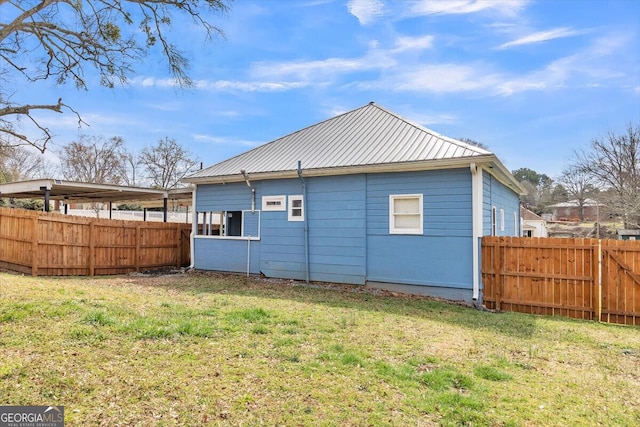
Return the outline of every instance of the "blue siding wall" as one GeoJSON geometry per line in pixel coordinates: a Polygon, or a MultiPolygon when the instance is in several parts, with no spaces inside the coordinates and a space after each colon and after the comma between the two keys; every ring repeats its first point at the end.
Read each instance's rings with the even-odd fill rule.
{"type": "MultiPolygon", "coordinates": [[[[288,211],[284,211],[266,211],[261,213],[261,238],[260,271],[269,277],[286,278],[301,280],[305,279],[304,222],[288,222],[288,211]]],[[[302,185],[299,179],[291,179],[289,180],[278,180],[262,181],[262,194],[266,196],[273,195],[302,195],[302,185]]]]}
{"type": "MultiPolygon", "coordinates": [[[[450,170],[315,177],[305,178],[307,197],[304,204],[308,221],[309,280],[356,284],[375,283],[404,285],[437,290],[431,293],[447,297],[470,299],[472,284],[472,178],[468,168],[450,170]],[[389,195],[423,194],[423,235],[390,235],[389,230],[389,195]]],[[[306,275],[305,252],[305,223],[301,221],[288,221],[288,210],[251,212],[251,189],[242,182],[224,185],[199,185],[196,196],[197,211],[244,210],[244,235],[260,236],[260,240],[196,237],[195,242],[195,268],[246,273],[248,256],[250,256],[250,273],[256,274],[261,272],[270,277],[304,280],[306,275]]],[[[498,229],[500,234],[509,235],[519,234],[519,221],[514,225],[513,213],[519,210],[518,196],[486,172],[483,176],[483,234],[491,234],[491,207],[496,206],[498,214],[498,229]],[[500,208],[505,211],[505,231],[500,231],[500,208]]],[[[253,181],[256,196],[254,209],[262,210],[262,196],[288,196],[304,194],[300,179],[253,181]]]]}
{"type": "Polygon", "coordinates": [[[472,210],[471,175],[469,169],[369,175],[367,182],[367,279],[372,281],[472,289],[472,210]],[[409,235],[389,235],[389,194],[423,194],[424,234],[419,236],[409,235]]]}
{"type": "Polygon", "coordinates": [[[496,235],[501,236],[520,236],[519,195],[500,182],[486,171],[483,175],[483,235],[492,235],[492,208],[496,207],[496,235]],[[501,229],[501,208],[504,212],[504,230],[501,229]],[[514,213],[516,214],[514,221],[514,213]]]}
{"type": "MultiPolygon", "coordinates": [[[[247,269],[247,256],[251,258],[249,269],[251,274],[259,274],[261,241],[250,241],[238,238],[232,239],[223,239],[212,237],[195,237],[194,242],[194,266],[198,269],[245,273],[247,269]]],[[[245,235],[258,236],[258,213],[251,214],[251,189],[245,183],[233,183],[224,185],[199,185],[196,192],[196,212],[245,210],[244,219],[245,235]]],[[[251,185],[256,191],[256,210],[259,208],[261,182],[256,182],[251,185]]]]}
{"type": "MultiPolygon", "coordinates": [[[[306,178],[307,198],[305,205],[308,222],[309,256],[309,272],[310,280],[342,283],[365,284],[365,260],[364,175],[353,176],[321,177],[306,178]]],[[[261,270],[266,276],[289,278],[303,280],[306,276],[304,237],[304,222],[289,222],[287,212],[262,212],[261,270]]],[[[299,195],[303,193],[301,180],[264,181],[263,191],[264,195],[299,195]]]]}

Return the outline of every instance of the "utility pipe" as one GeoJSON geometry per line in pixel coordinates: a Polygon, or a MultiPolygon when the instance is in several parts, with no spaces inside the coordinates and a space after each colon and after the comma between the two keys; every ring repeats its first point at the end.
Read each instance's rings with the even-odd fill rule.
{"type": "Polygon", "coordinates": [[[302,174],[301,161],[298,161],[297,173],[300,180],[301,180],[303,193],[303,212],[304,234],[305,260],[305,275],[306,283],[310,283],[309,262],[309,248],[308,233],[307,210],[307,199],[306,184],[302,174]]]}

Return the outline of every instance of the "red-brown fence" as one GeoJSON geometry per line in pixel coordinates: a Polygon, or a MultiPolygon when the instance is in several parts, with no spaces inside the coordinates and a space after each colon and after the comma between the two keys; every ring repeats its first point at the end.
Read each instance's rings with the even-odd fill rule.
{"type": "Polygon", "coordinates": [[[34,275],[107,275],[190,265],[190,224],[129,221],[91,218],[4,208],[0,208],[0,267],[34,275]]]}
{"type": "Polygon", "coordinates": [[[557,238],[488,237],[482,237],[482,266],[483,300],[486,306],[491,309],[599,320],[612,323],[640,325],[640,241],[557,238]]]}

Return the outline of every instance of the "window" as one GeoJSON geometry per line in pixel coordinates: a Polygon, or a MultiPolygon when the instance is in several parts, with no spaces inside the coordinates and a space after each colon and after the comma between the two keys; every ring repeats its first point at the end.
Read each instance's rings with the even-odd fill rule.
{"type": "Polygon", "coordinates": [[[262,211],[286,211],[286,196],[282,195],[278,196],[262,196],[262,211]]]}
{"type": "Polygon", "coordinates": [[[242,210],[236,211],[210,211],[197,213],[197,221],[198,223],[196,236],[208,236],[220,238],[224,238],[228,237],[235,238],[244,238],[248,237],[255,240],[259,240],[260,236],[260,211],[242,210]]]}
{"type": "Polygon", "coordinates": [[[494,206],[492,207],[491,226],[491,234],[492,236],[496,236],[497,234],[497,214],[496,207],[494,206]]]}
{"type": "Polygon", "coordinates": [[[288,219],[290,221],[304,221],[304,203],[302,195],[289,195],[288,219]]]}
{"type": "Polygon", "coordinates": [[[500,231],[504,231],[505,227],[505,216],[504,209],[500,209],[500,231]]]}
{"type": "Polygon", "coordinates": [[[389,195],[389,234],[423,234],[423,194],[409,194],[405,195],[389,195]]]}

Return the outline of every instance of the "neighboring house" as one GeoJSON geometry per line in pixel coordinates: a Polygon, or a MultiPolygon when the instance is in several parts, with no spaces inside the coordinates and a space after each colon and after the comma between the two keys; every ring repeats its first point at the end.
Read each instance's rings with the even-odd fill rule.
{"type": "Polygon", "coordinates": [[[268,277],[362,285],[468,301],[480,299],[479,244],[482,235],[520,235],[519,195],[525,191],[494,154],[484,149],[443,136],[409,121],[373,103],[295,132],[193,174],[184,180],[195,185],[194,202],[199,224],[194,223],[193,268],[251,274],[263,274],[268,277]]]}
{"type": "Polygon", "coordinates": [[[640,230],[636,229],[618,229],[617,231],[618,239],[623,240],[640,240],[640,230]]]}
{"type": "Polygon", "coordinates": [[[547,224],[546,220],[528,209],[521,207],[520,209],[520,213],[522,224],[522,237],[548,237],[548,233],[547,224]]]}
{"type": "Polygon", "coordinates": [[[608,213],[605,205],[598,202],[592,199],[585,199],[581,209],[578,199],[559,203],[549,206],[553,210],[552,217],[553,221],[578,221],[582,220],[587,221],[600,221],[608,217],[608,213]]]}

